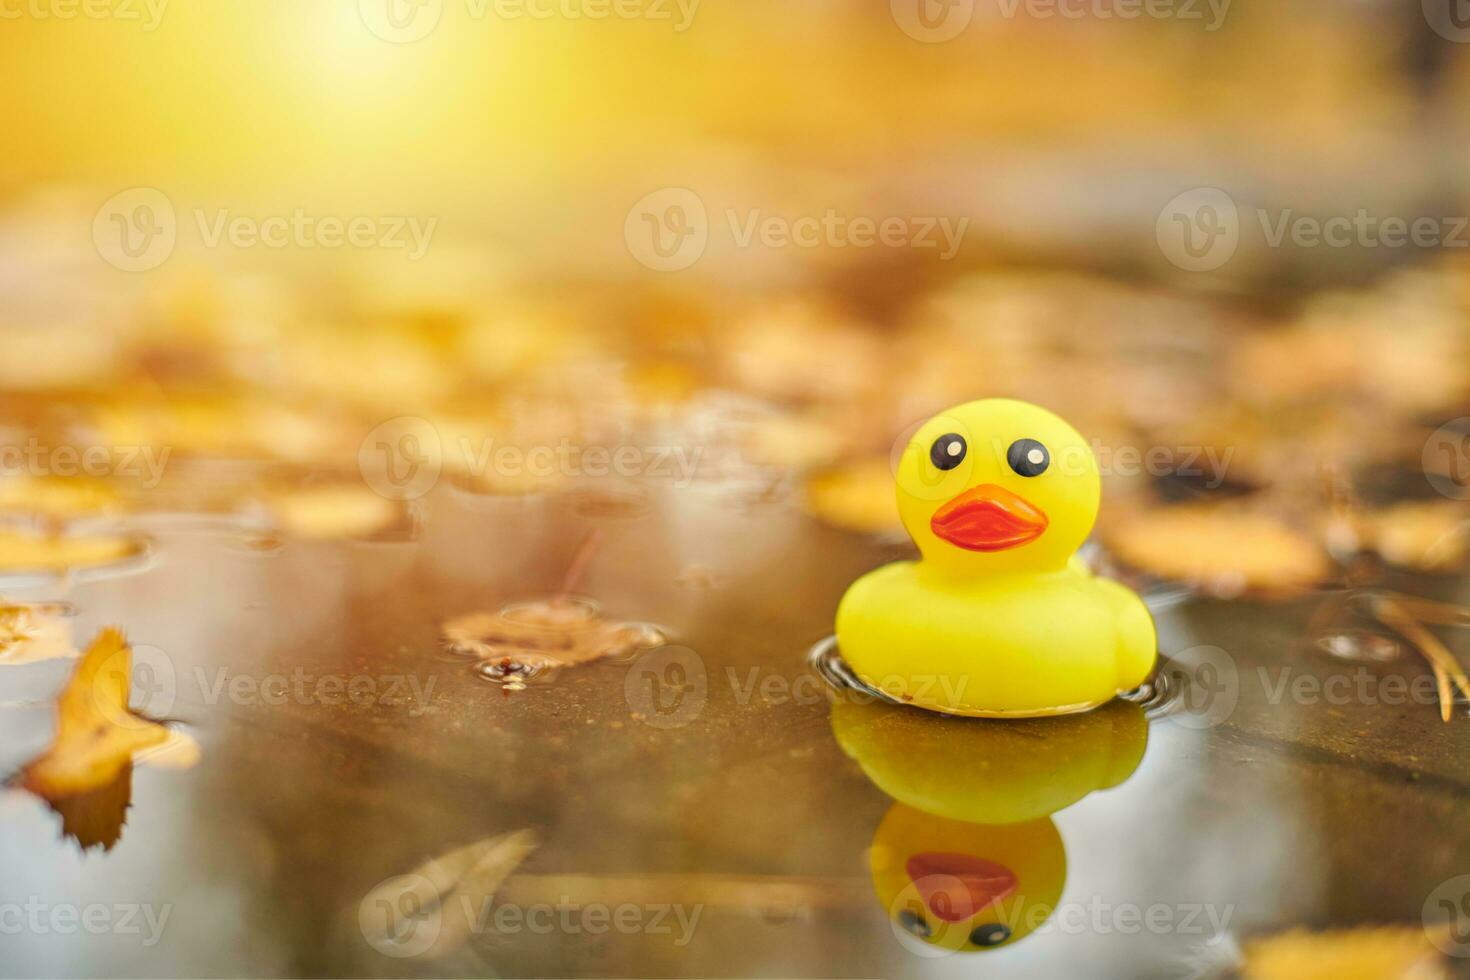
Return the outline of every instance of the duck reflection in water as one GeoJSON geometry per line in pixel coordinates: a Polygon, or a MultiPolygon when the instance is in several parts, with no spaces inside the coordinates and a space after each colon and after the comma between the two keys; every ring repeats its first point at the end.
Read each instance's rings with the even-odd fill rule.
{"type": "Polygon", "coordinates": [[[1090,713],[1047,719],[1004,721],[948,718],[889,704],[839,699],[832,707],[831,724],[839,744],[879,789],[896,800],[877,828],[868,858],[876,894],[903,943],[931,953],[984,951],[1016,943],[1046,922],[1055,911],[1067,877],[1065,847],[1051,816],[1097,790],[1118,786],[1130,777],[1142,759],[1147,740],[1147,721],[1140,706],[1120,700],[1090,713]]]}

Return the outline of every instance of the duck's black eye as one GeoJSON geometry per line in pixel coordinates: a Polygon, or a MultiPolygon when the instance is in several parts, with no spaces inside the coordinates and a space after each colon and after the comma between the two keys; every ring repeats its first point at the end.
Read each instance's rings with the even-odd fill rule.
{"type": "Polygon", "coordinates": [[[1016,441],[1009,447],[1007,458],[1009,466],[1018,474],[1024,477],[1035,477],[1046,471],[1050,463],[1050,454],[1044,445],[1034,439],[1021,439],[1016,441]]]}
{"type": "Polygon", "coordinates": [[[970,934],[970,942],[974,945],[980,947],[992,947],[1005,942],[1011,935],[1011,928],[1001,923],[991,923],[976,927],[970,934]]]}
{"type": "Polygon", "coordinates": [[[952,433],[940,436],[932,445],[930,451],[931,461],[936,468],[945,471],[951,470],[958,466],[964,460],[967,450],[967,444],[961,436],[952,433]]]}
{"type": "Polygon", "coordinates": [[[908,931],[922,938],[930,938],[932,931],[926,920],[920,915],[910,909],[904,909],[897,914],[898,922],[908,931]]]}

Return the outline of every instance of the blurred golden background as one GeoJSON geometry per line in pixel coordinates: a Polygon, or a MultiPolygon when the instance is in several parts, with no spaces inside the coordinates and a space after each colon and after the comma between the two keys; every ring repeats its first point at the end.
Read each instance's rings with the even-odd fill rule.
{"type": "MultiPolygon", "coordinates": [[[[1289,559],[1291,584],[1314,582],[1381,536],[1358,484],[1376,466],[1421,468],[1422,448],[1465,397],[1465,280],[1454,215],[1465,208],[1464,181],[1451,164],[1465,139],[1455,112],[1467,64],[1454,21],[1387,3],[892,0],[889,4],[618,0],[225,0],[205,6],[158,0],[6,0],[0,34],[9,151],[0,162],[0,280],[6,295],[1,371],[12,441],[168,449],[177,463],[144,490],[109,478],[83,491],[29,461],[6,492],[20,516],[138,507],[236,509],[187,477],[187,460],[253,459],[268,497],[285,478],[364,495],[363,441],[397,418],[424,424],[433,467],[492,492],[541,492],[554,479],[491,471],[465,447],[490,438],[525,446],[650,438],[700,450],[705,473],[797,494],[823,520],[875,533],[894,529],[884,458],[907,427],[948,403],[1010,394],[1054,407],[1097,440],[1101,456],[1155,461],[1112,466],[1105,525],[1172,502],[1179,485],[1249,519],[1289,559]],[[1388,246],[1360,225],[1346,244],[1298,235],[1300,223],[1350,219],[1433,221],[1427,240],[1388,246]],[[1230,212],[1230,235],[1218,237],[1216,205],[1230,212]],[[1178,479],[1196,457],[1214,468],[1178,479]]],[[[1420,481],[1410,537],[1459,541],[1459,503],[1420,481]]],[[[1169,575],[1207,579],[1211,569],[1185,564],[1169,575]]]]}
{"type": "MultiPolygon", "coordinates": [[[[52,707],[87,636],[114,624],[179,683],[165,707],[113,690],[114,714],[193,750],[166,770],[117,749],[104,820],[51,812],[10,791],[0,864],[32,895],[177,899],[181,921],[156,950],[116,935],[16,937],[15,969],[155,975],[875,975],[915,971],[861,870],[887,799],[832,742],[826,691],[801,659],[856,576],[912,551],[894,507],[893,453],[930,414],[969,399],[1012,395],[1054,410],[1090,439],[1104,474],[1104,509],[1085,559],[1147,596],[1169,666],[1142,692],[1153,718],[1133,785],[1064,819],[1076,895],[1239,903],[1238,935],[1395,922],[1395,933],[1279,939],[1277,976],[1375,954],[1422,961],[1426,895],[1466,867],[1462,720],[1470,679],[1432,628],[1461,628],[1470,534],[1470,127],[1470,31],[1443,0],[0,0],[0,643],[5,771],[19,771],[52,740],[52,707]],[[600,944],[520,935],[417,959],[386,958],[365,922],[380,882],[476,847],[510,850],[485,895],[624,897],[628,887],[711,905],[712,924],[687,951],[646,935],[600,944]],[[230,700],[224,682],[306,670],[330,676],[423,678],[412,705],[230,700]],[[1252,683],[1269,670],[1429,682],[1418,701],[1305,702],[1252,683]],[[1166,719],[1217,677],[1216,653],[1240,681],[1220,719],[1166,719]],[[645,690],[629,659],[650,647],[703,684],[697,705],[655,670],[645,690]],[[810,699],[767,700],[765,680],[812,684],[810,699]]],[[[1010,975],[1180,974],[1161,962],[1196,938],[1096,934],[1023,947],[1010,975]]]]}

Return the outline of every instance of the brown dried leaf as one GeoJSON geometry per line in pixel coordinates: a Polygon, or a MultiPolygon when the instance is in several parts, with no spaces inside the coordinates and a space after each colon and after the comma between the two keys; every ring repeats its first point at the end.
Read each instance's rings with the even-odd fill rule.
{"type": "Polygon", "coordinates": [[[1190,582],[1216,595],[1231,596],[1246,592],[1287,593],[1305,589],[1323,580],[1333,568],[1329,557],[1311,538],[1272,516],[1229,505],[1203,505],[1148,509],[1121,519],[1105,531],[1104,541],[1121,563],[1168,580],[1190,582]]]}
{"type": "Polygon", "coordinates": [[[552,599],[513,604],[494,613],[479,612],[453,618],[443,623],[443,635],[452,649],[478,658],[494,669],[486,676],[513,679],[539,671],[582,664],[609,656],[620,656],[661,645],[665,639],[661,631],[649,625],[618,622],[606,619],[593,603],[559,596],[552,599]]]}

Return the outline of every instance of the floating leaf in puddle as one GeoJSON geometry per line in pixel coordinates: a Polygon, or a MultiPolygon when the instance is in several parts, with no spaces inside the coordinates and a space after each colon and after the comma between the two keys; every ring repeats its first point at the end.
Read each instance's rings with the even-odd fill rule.
{"type": "Polygon", "coordinates": [[[573,666],[612,656],[623,656],[662,645],[666,641],[662,631],[652,625],[606,620],[593,602],[564,596],[513,604],[495,612],[478,612],[450,619],[443,624],[443,635],[452,650],[480,659],[480,672],[489,679],[501,681],[508,689],[520,689],[528,678],[546,670],[573,666]]]}
{"type": "Polygon", "coordinates": [[[505,690],[523,690],[528,679],[544,671],[581,664],[608,657],[625,656],[666,643],[665,633],[651,624],[614,622],[603,617],[596,603],[571,595],[599,549],[604,535],[598,529],[589,534],[569,564],[560,592],[552,598],[513,603],[494,613],[473,613],[447,620],[441,630],[451,650],[479,659],[478,672],[487,679],[500,682],[505,690]]]}
{"type": "Polygon", "coordinates": [[[390,526],[399,518],[400,508],[392,501],[378,494],[365,485],[333,484],[277,491],[269,496],[268,507],[283,530],[300,537],[323,540],[367,537],[390,526]]]}
{"type": "Polygon", "coordinates": [[[0,600],[0,665],[11,666],[73,656],[76,652],[72,645],[70,625],[65,618],[52,614],[54,607],[4,603],[0,600]]]}
{"type": "Polygon", "coordinates": [[[135,557],[143,552],[143,544],[140,540],[119,536],[64,536],[35,534],[12,530],[0,530],[0,572],[56,572],[107,565],[135,557]]]}
{"type": "Polygon", "coordinates": [[[23,768],[19,781],[22,786],[49,801],[104,787],[131,765],[136,753],[168,742],[169,730],[164,726],[133,713],[129,707],[132,651],[119,631],[109,627],[100,632],[83,655],[57,700],[57,735],[49,748],[23,768]]]}
{"type": "Polygon", "coordinates": [[[1271,515],[1228,505],[1189,505],[1147,509],[1117,520],[1105,532],[1105,542],[1120,563],[1167,580],[1191,583],[1213,594],[1227,597],[1246,593],[1271,594],[1299,592],[1317,584],[1329,574],[1333,566],[1326,552],[1310,537],[1271,515]]]}
{"type": "Polygon", "coordinates": [[[392,947],[401,935],[402,919],[437,920],[439,930],[429,952],[438,957],[455,951],[465,944],[504,880],[533,852],[538,843],[535,833],[527,829],[495,836],[446,852],[403,874],[386,880],[361,901],[359,923],[368,941],[377,948],[392,947]],[[393,910],[393,914],[378,916],[379,910],[393,910]]]}

